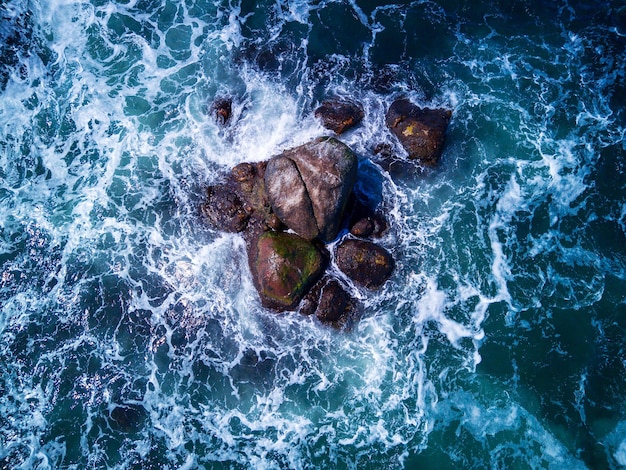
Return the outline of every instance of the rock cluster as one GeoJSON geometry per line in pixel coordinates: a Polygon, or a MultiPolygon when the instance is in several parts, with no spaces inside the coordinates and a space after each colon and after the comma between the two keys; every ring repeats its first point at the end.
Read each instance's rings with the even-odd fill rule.
{"type": "MultiPolygon", "coordinates": [[[[357,301],[348,293],[352,289],[378,289],[391,277],[395,264],[392,254],[371,240],[386,233],[389,225],[383,216],[361,202],[352,191],[357,180],[358,159],[350,148],[334,137],[322,137],[286,151],[263,162],[239,164],[230,170],[221,183],[209,187],[202,211],[212,226],[219,230],[242,234],[247,245],[249,266],[254,284],[265,307],[278,311],[297,310],[306,315],[314,315],[320,321],[338,328],[348,327],[357,317],[357,301]],[[345,277],[333,275],[328,268],[332,262],[345,277]],[[325,245],[332,242],[335,248],[332,253],[325,245]]],[[[391,106],[386,117],[387,126],[412,158],[425,165],[431,165],[439,161],[447,125],[451,115],[449,111],[419,108],[407,100],[397,100],[391,106]]],[[[363,108],[351,102],[330,99],[314,111],[323,125],[339,135],[363,119],[363,108]]],[[[219,122],[225,124],[230,116],[230,101],[219,100],[211,108],[219,122]]]]}

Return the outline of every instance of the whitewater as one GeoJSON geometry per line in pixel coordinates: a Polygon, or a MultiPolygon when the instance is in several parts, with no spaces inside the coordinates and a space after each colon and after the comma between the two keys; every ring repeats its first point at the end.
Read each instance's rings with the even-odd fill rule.
{"type": "Polygon", "coordinates": [[[614,469],[626,467],[626,5],[623,1],[421,0],[410,2],[316,0],[9,0],[0,7],[0,469],[383,468],[487,468],[614,469]],[[351,290],[362,306],[360,319],[350,331],[335,331],[308,317],[264,309],[253,286],[242,237],[213,230],[200,214],[206,189],[239,163],[260,161],[328,133],[312,113],[329,96],[350,99],[364,106],[364,122],[340,137],[359,156],[359,190],[389,218],[391,229],[379,243],[394,254],[397,270],[380,291],[351,290]],[[440,165],[426,170],[409,165],[387,172],[376,146],[387,145],[402,159],[407,156],[384,124],[385,110],[400,96],[420,105],[453,110],[440,165]],[[211,103],[222,96],[234,100],[231,123],[223,127],[211,113],[211,103]]]}

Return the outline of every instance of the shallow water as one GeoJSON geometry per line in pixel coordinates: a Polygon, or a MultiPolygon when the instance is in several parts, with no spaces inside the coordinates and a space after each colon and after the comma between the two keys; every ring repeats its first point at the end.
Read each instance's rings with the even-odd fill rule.
{"type": "Polygon", "coordinates": [[[626,465],[626,203],[625,132],[626,6],[625,2],[419,1],[394,4],[374,1],[129,1],[13,0],[0,10],[0,468],[620,468],[626,465]],[[238,162],[261,160],[326,133],[311,113],[328,96],[349,97],[363,104],[366,116],[361,126],[340,137],[360,156],[360,192],[387,212],[395,228],[380,242],[397,257],[397,271],[379,292],[353,291],[362,303],[362,318],[351,332],[337,332],[296,314],[279,315],[263,309],[252,285],[242,238],[212,231],[198,214],[205,188],[238,162]],[[385,173],[372,149],[387,142],[403,153],[384,126],[384,110],[400,95],[419,104],[453,109],[441,166],[423,173],[385,173]],[[233,124],[225,129],[215,123],[208,110],[215,96],[235,96],[233,124]]]}

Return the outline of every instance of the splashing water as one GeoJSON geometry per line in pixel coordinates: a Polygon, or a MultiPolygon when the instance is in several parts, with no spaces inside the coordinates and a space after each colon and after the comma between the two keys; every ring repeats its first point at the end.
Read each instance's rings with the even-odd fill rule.
{"type": "Polygon", "coordinates": [[[382,2],[282,1],[10,0],[0,10],[0,468],[618,468],[626,465],[626,289],[625,109],[626,7],[619,2],[449,1],[382,2]],[[328,95],[350,98],[364,105],[365,118],[361,126],[340,137],[359,154],[360,190],[380,202],[395,228],[381,242],[397,257],[397,271],[383,289],[374,293],[356,291],[363,304],[363,316],[352,332],[334,332],[295,314],[278,314],[262,309],[250,279],[243,239],[211,231],[198,213],[207,187],[240,161],[260,161],[326,132],[312,116],[314,107],[328,95]],[[454,110],[441,166],[420,176],[384,173],[372,149],[383,142],[402,152],[383,124],[385,110],[398,95],[425,106],[444,106],[454,110]],[[232,125],[223,128],[210,116],[210,103],[219,96],[234,97],[232,125]]]}

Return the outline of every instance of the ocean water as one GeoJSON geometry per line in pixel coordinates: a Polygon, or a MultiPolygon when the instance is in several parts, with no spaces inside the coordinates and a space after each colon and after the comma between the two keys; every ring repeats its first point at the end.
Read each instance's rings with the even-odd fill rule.
{"type": "Polygon", "coordinates": [[[626,1],[420,0],[409,2],[307,0],[7,0],[0,7],[0,468],[15,469],[313,469],[489,468],[614,469],[626,467],[626,1]],[[360,159],[358,190],[388,215],[393,228],[381,242],[398,260],[394,275],[379,292],[352,291],[361,304],[361,319],[351,331],[338,332],[296,314],[277,314],[262,308],[251,281],[243,239],[211,230],[199,214],[205,189],[238,162],[262,160],[327,132],[311,114],[322,99],[332,96],[354,99],[365,107],[364,123],[340,138],[354,149],[360,159]],[[426,171],[385,172],[373,148],[387,142],[404,156],[384,124],[385,109],[401,95],[423,106],[443,106],[454,112],[440,166],[426,171]],[[222,128],[209,113],[213,99],[233,96],[233,123],[222,128]]]}

